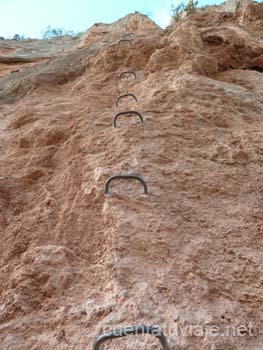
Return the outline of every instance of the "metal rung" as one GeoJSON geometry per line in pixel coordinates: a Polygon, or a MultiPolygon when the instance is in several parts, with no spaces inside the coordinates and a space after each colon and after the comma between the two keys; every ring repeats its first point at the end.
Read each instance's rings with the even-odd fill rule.
{"type": "Polygon", "coordinates": [[[109,192],[109,186],[112,181],[116,179],[133,179],[137,180],[142,183],[144,190],[144,194],[147,194],[148,192],[148,188],[146,183],[140,176],[136,175],[126,174],[128,175],[119,174],[118,175],[114,175],[108,178],[105,183],[104,187],[104,191],[107,195],[109,192]]]}
{"type": "Polygon", "coordinates": [[[124,337],[128,335],[134,335],[149,334],[155,336],[160,342],[164,350],[171,350],[171,348],[166,337],[163,333],[159,328],[155,326],[150,326],[142,325],[140,326],[130,326],[122,328],[119,328],[107,333],[101,335],[96,338],[93,345],[93,350],[100,350],[100,345],[104,342],[108,340],[124,337]]]}

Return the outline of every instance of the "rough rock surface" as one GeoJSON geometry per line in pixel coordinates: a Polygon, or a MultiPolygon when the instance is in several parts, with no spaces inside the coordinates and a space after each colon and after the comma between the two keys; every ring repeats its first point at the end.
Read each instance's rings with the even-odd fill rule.
{"type": "Polygon", "coordinates": [[[237,10],[241,9],[247,4],[249,0],[226,0],[224,4],[224,8],[226,12],[231,12],[235,13],[237,10]]]}
{"type": "MultiPolygon", "coordinates": [[[[1,234],[0,257],[0,348],[4,350],[75,350],[90,349],[93,340],[106,326],[110,328],[132,324],[156,324],[163,327],[174,350],[262,350],[263,302],[263,70],[263,4],[250,3],[240,11],[232,13],[206,9],[163,30],[141,14],[130,15],[111,25],[98,24],[81,38],[54,40],[47,49],[47,42],[0,42],[0,151],[0,224],[1,234]],[[140,185],[135,181],[115,181],[110,188],[111,196],[104,196],[103,185],[107,177],[119,173],[138,173],[145,179],[149,187],[149,195],[142,195],[140,185]],[[117,111],[129,109],[139,110],[145,119],[142,126],[134,117],[120,118],[118,128],[112,128],[112,117],[117,111]],[[137,80],[118,81],[118,73],[133,68],[137,73],[137,80]],[[138,97],[138,104],[128,98],[120,102],[119,110],[115,107],[116,96],[129,91],[138,97]],[[118,48],[118,39],[127,32],[134,31],[133,46],[123,43],[118,48]],[[211,331],[211,327],[219,327],[220,333],[211,331]],[[10,73],[14,66],[19,71],[10,73]]],[[[146,345],[143,337],[130,337],[107,344],[112,349],[159,348],[157,341],[148,336],[146,345]]]]}

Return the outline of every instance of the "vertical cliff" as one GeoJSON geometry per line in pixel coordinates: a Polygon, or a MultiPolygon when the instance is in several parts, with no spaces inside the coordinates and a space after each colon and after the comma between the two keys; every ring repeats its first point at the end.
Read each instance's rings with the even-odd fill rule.
{"type": "MultiPolygon", "coordinates": [[[[96,24],[80,38],[62,38],[49,41],[0,41],[0,227],[1,233],[0,256],[0,348],[5,350],[90,349],[95,337],[106,327],[112,328],[132,324],[154,324],[163,327],[172,348],[178,350],[262,350],[263,254],[263,205],[263,100],[263,4],[250,2],[236,13],[226,12],[220,7],[204,9],[163,30],[142,14],[132,14],[112,24],[96,24]],[[118,180],[111,182],[110,195],[105,195],[103,188],[106,179],[115,174],[137,174],[145,180],[150,193],[141,195],[141,185],[138,181],[118,180]],[[127,110],[137,110],[143,117],[143,124],[134,116],[119,116],[116,129],[112,123],[115,114],[127,110]],[[137,102],[129,96],[115,104],[116,97],[127,93],[135,94],[137,102]],[[137,75],[125,75],[120,82],[119,74],[130,69],[137,75]],[[133,32],[125,38],[125,42],[118,43],[122,36],[133,32]]],[[[138,337],[111,342],[110,348],[159,348],[159,343],[151,338],[147,344],[138,337]]]]}

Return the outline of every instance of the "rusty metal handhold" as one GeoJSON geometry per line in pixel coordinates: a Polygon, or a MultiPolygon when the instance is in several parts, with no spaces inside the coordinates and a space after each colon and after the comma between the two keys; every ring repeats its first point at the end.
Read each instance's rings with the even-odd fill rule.
{"type": "Polygon", "coordinates": [[[130,44],[131,47],[133,44],[131,41],[132,40],[126,39],[122,39],[118,42],[118,46],[120,46],[121,43],[126,42],[130,44]]]}
{"type": "Polygon", "coordinates": [[[139,326],[130,326],[122,328],[116,329],[112,331],[101,335],[96,338],[94,343],[93,344],[93,350],[100,350],[100,345],[104,342],[108,340],[124,337],[128,335],[132,335],[149,334],[155,336],[160,342],[164,350],[171,350],[171,348],[166,337],[162,331],[157,327],[155,326],[150,326],[143,325],[139,326]]]}
{"type": "Polygon", "coordinates": [[[117,98],[116,103],[117,108],[119,106],[119,102],[122,98],[129,97],[127,96],[133,97],[133,98],[137,103],[138,101],[137,97],[133,94],[129,93],[121,95],[117,98]]]}
{"type": "Polygon", "coordinates": [[[122,34],[122,38],[129,37],[134,37],[135,35],[135,33],[131,32],[128,33],[123,35],[122,34]]]}
{"type": "Polygon", "coordinates": [[[133,71],[125,71],[121,73],[119,77],[120,81],[122,81],[122,77],[127,74],[133,75],[136,80],[137,76],[135,72],[133,71]]]}
{"type": "Polygon", "coordinates": [[[105,183],[104,188],[105,195],[109,193],[109,186],[112,181],[116,179],[135,179],[142,183],[142,184],[144,188],[144,194],[147,194],[148,192],[147,184],[146,183],[140,176],[136,175],[128,174],[126,175],[121,174],[115,175],[114,175],[108,178],[105,183]]]}
{"type": "Polygon", "coordinates": [[[124,111],[126,112],[121,112],[117,113],[114,117],[113,124],[116,129],[117,125],[117,120],[119,116],[124,115],[128,115],[132,114],[137,115],[140,119],[140,120],[143,125],[144,121],[142,116],[139,112],[135,111],[124,111]]]}

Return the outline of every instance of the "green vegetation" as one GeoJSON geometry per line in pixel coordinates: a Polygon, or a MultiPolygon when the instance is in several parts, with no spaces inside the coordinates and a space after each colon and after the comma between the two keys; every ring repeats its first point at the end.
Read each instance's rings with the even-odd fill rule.
{"type": "MultiPolygon", "coordinates": [[[[49,40],[53,38],[61,37],[66,36],[70,36],[74,38],[78,38],[85,33],[83,32],[85,31],[74,33],[76,32],[70,30],[66,30],[62,28],[53,28],[50,26],[48,26],[41,34],[42,39],[49,40]]],[[[7,38],[0,36],[0,40],[13,40],[17,41],[26,40],[30,38],[26,38],[24,34],[16,34],[11,38],[7,38]]]]}
{"type": "Polygon", "coordinates": [[[180,4],[176,6],[174,5],[173,4],[171,9],[172,13],[172,16],[176,23],[177,22],[180,20],[180,19],[183,12],[185,8],[185,7],[184,3],[180,3],[180,4]]]}
{"type": "Polygon", "coordinates": [[[13,40],[20,41],[21,40],[25,40],[25,36],[24,35],[16,34],[15,34],[12,39],[13,40]]]}
{"type": "Polygon", "coordinates": [[[198,0],[197,1],[191,0],[189,0],[185,7],[185,10],[188,16],[189,15],[196,13],[197,11],[198,0]]]}
{"type": "Polygon", "coordinates": [[[48,40],[54,38],[65,36],[73,36],[75,35],[73,31],[68,31],[62,28],[53,28],[50,26],[48,26],[41,34],[42,38],[46,40],[48,40]]]}
{"type": "Polygon", "coordinates": [[[173,20],[174,18],[175,22],[178,22],[180,20],[183,13],[184,12],[187,14],[185,15],[190,15],[196,13],[197,11],[198,0],[196,1],[192,0],[188,0],[188,1],[186,4],[182,2],[176,6],[174,5],[173,4],[171,8],[173,20]]]}

